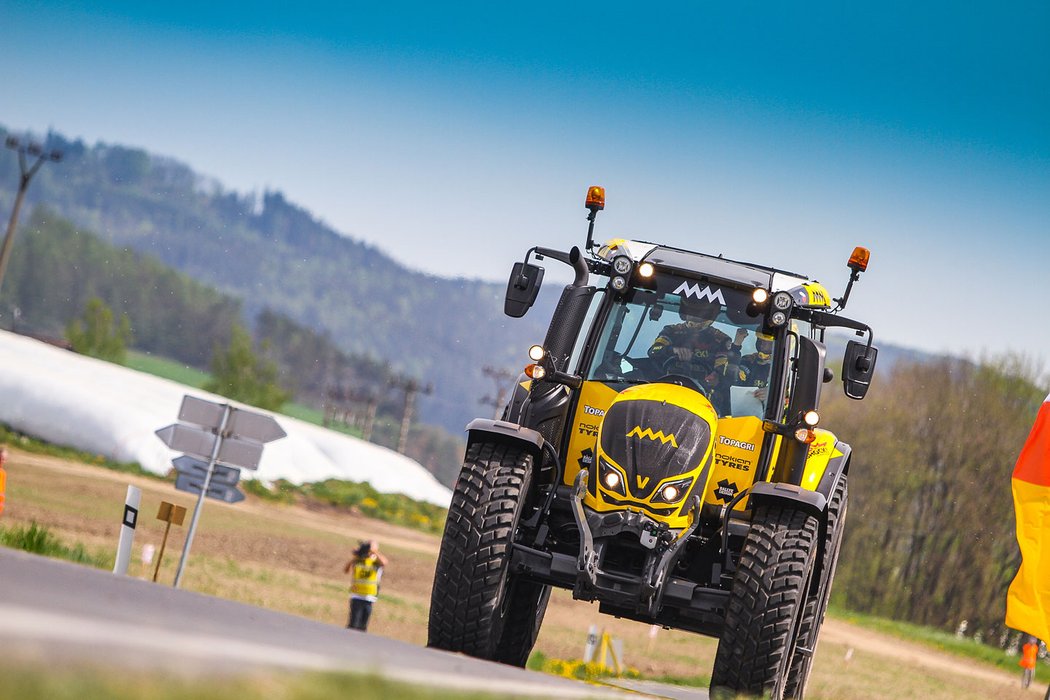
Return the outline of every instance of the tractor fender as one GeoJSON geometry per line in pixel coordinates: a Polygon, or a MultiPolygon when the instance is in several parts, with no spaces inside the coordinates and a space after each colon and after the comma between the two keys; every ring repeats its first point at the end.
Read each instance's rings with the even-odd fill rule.
{"type": "Polygon", "coordinates": [[[851,451],[851,446],[841,441],[836,441],[835,448],[836,453],[829,461],[818,485],[816,491],[824,495],[826,499],[830,499],[838,483],[843,476],[848,473],[851,451]]]}
{"type": "Polygon", "coordinates": [[[835,446],[837,454],[829,460],[816,489],[810,490],[792,484],[777,482],[760,482],[753,485],[750,491],[750,507],[760,503],[767,503],[780,501],[794,505],[812,513],[822,520],[828,501],[839,481],[848,471],[851,447],[843,442],[837,440],[835,446]]]}
{"type": "Polygon", "coordinates": [[[477,418],[473,420],[466,426],[468,446],[476,442],[489,441],[518,444],[533,454],[538,463],[542,460],[545,441],[542,435],[538,431],[507,421],[477,418]]]}
{"type": "Polygon", "coordinates": [[[778,503],[795,507],[810,513],[821,519],[827,505],[827,497],[818,491],[810,491],[799,486],[783,482],[759,482],[752,486],[749,493],[749,509],[753,510],[756,505],[778,503]]]}

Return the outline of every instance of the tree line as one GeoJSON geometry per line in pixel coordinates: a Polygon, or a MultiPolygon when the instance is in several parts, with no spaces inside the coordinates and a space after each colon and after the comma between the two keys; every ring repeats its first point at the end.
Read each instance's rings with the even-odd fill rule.
{"type": "Polygon", "coordinates": [[[849,474],[851,499],[843,548],[833,591],[836,600],[849,609],[955,631],[961,623],[987,640],[1004,638],[1005,595],[1021,559],[1015,536],[1011,481],[1012,469],[1048,389],[1032,364],[1016,357],[971,361],[944,357],[923,362],[900,362],[877,377],[865,402],[852,402],[835,392],[822,409],[822,421],[853,447],[849,474]]]}
{"type": "MultiPolygon", "coordinates": [[[[392,385],[400,375],[383,359],[343,352],[331,338],[269,308],[263,308],[246,324],[241,300],[196,281],[147,255],[108,243],[42,207],[37,207],[18,235],[0,295],[0,327],[56,339],[66,338],[76,350],[121,363],[126,346],[173,360],[212,373],[212,383],[204,388],[254,405],[275,410],[290,397],[307,406],[321,409],[333,387],[351,386],[379,397],[373,441],[392,448],[397,445],[402,407],[392,385]]],[[[410,431],[406,454],[419,460],[447,484],[454,480],[462,452],[461,441],[437,427],[417,425],[410,431]]]]}
{"type": "MultiPolygon", "coordinates": [[[[405,268],[383,251],[341,234],[277,191],[237,194],[175,160],[116,144],[88,144],[50,132],[45,142],[65,154],[59,166],[39,171],[27,196],[27,206],[43,203],[82,230],[94,231],[109,243],[143,253],[219,291],[241,300],[243,317],[254,320],[266,308],[328,337],[348,354],[378,357],[398,371],[434,385],[434,393],[419,398],[420,418],[457,433],[479,413],[478,400],[492,389],[480,369],[487,365],[514,368],[524,366],[527,346],[542,339],[556,296],[545,292],[530,316],[510,324],[502,314],[503,284],[471,279],[448,279],[405,268]]],[[[4,184],[17,182],[17,159],[0,155],[0,211],[8,211],[14,193],[4,184]]],[[[441,240],[428,240],[424,245],[445,246],[441,240]]],[[[538,241],[521,241],[523,250],[538,241]]],[[[478,269],[479,277],[494,272],[478,269]]],[[[557,292],[553,283],[546,292],[557,292]]]]}

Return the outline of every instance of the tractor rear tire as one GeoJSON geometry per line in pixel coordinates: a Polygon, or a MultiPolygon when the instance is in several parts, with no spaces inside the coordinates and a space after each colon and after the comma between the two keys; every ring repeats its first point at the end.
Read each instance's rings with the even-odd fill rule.
{"type": "Polygon", "coordinates": [[[712,673],[711,698],[734,697],[742,693],[781,700],[790,664],[798,639],[817,554],[818,522],[814,516],[787,505],[767,504],[754,507],[751,526],[742,549],[728,603],[724,628],[720,640],[712,673]]]}
{"type": "Polygon", "coordinates": [[[836,486],[828,505],[823,557],[819,575],[819,585],[807,599],[799,636],[799,641],[789,669],[785,689],[785,698],[800,699],[804,696],[829,599],[843,537],[848,500],[848,489],[847,476],[843,475],[836,486]]]}
{"type": "Polygon", "coordinates": [[[524,507],[532,477],[532,455],[517,445],[481,442],[470,445],[453,494],[440,547],[431,599],[427,646],[516,665],[524,665],[535,641],[549,594],[549,587],[519,580],[509,571],[513,538],[524,507]]]}

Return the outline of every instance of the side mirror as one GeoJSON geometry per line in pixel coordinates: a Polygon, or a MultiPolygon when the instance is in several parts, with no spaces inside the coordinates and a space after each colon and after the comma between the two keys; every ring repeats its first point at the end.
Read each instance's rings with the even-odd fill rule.
{"type": "Polygon", "coordinates": [[[875,368],[877,355],[877,348],[868,346],[864,343],[850,340],[847,344],[843,364],[843,379],[844,391],[847,397],[858,400],[863,399],[868,391],[875,368]]]}
{"type": "Polygon", "coordinates": [[[536,300],[543,278],[544,268],[531,264],[519,262],[514,264],[508,284],[504,309],[506,315],[515,318],[520,318],[529,310],[536,300]]]}

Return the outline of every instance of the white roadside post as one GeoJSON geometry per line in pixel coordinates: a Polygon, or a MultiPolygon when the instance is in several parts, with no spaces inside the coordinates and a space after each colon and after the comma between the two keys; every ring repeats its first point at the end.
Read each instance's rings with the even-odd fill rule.
{"type": "Polygon", "coordinates": [[[597,650],[599,639],[599,631],[597,625],[590,625],[587,636],[583,659],[584,663],[591,663],[594,659],[597,650]]]}
{"type": "Polygon", "coordinates": [[[141,497],[141,490],[136,486],[128,485],[117,552],[113,573],[126,576],[130,560],[141,497]]]}

